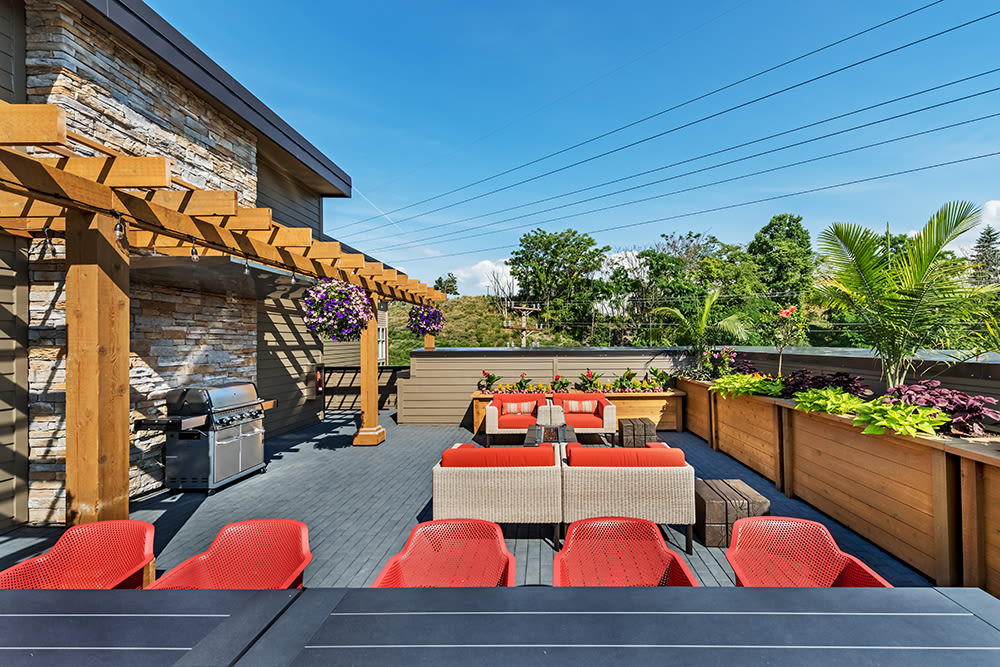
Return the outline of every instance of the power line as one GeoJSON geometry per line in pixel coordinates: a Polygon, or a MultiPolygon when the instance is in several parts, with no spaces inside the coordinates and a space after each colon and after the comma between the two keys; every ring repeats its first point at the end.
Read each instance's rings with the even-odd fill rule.
{"type": "MultiPolygon", "coordinates": [[[[476,233],[466,234],[452,241],[463,240],[581,216],[704,188],[798,165],[886,144],[993,117],[987,116],[944,126],[844,151],[832,153],[813,159],[788,164],[773,168],[653,196],[530,223],[489,231],[482,230],[510,222],[649,187],[685,177],[775,153],[927,111],[998,91],[1000,87],[990,89],[884,118],[749,155],[622,189],[523,214],[478,225],[476,233]]],[[[385,247],[383,251],[415,246],[454,234],[449,232],[403,242],[385,247]]]]}
{"type": "MultiPolygon", "coordinates": [[[[867,178],[859,179],[768,197],[686,213],[608,227],[589,231],[588,234],[594,234],[664,222],[763,203],[874,181],[983,159],[1000,155],[1000,151],[982,154],[884,174],[867,178]]],[[[438,255],[431,257],[420,257],[407,259],[397,263],[436,260],[445,258],[517,247],[515,243],[461,252],[438,255]]]]}
{"type": "MultiPolygon", "coordinates": [[[[721,116],[840,73],[968,26],[1000,14],[999,10],[994,12],[869,57],[755,98],[649,136],[549,171],[449,204],[398,220],[398,222],[405,222],[499,193],[608,156],[721,116]]],[[[382,224],[359,233],[377,230],[387,226],[382,224]]]]}

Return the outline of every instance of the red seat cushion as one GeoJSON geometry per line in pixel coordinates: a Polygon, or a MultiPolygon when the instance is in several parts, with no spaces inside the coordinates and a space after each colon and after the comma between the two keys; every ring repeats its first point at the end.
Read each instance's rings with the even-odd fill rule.
{"type": "Polygon", "coordinates": [[[511,467],[550,466],[554,465],[554,453],[552,445],[540,445],[536,447],[472,448],[462,447],[446,450],[442,454],[441,467],[511,467]]]}
{"type": "Polygon", "coordinates": [[[585,413],[565,413],[565,420],[567,424],[576,428],[599,428],[603,427],[603,419],[595,414],[585,413]]]}
{"type": "Polygon", "coordinates": [[[672,448],[615,448],[593,447],[571,447],[567,447],[567,457],[569,465],[574,466],[603,467],[676,467],[686,465],[683,450],[672,448]]]}
{"type": "Polygon", "coordinates": [[[536,424],[536,416],[529,414],[507,414],[505,415],[500,415],[498,419],[498,427],[502,429],[523,429],[536,424]]]}

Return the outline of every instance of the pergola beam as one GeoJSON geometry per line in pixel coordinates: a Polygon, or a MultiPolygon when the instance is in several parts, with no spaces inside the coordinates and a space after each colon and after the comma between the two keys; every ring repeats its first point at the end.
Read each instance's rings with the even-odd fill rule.
{"type": "Polygon", "coordinates": [[[66,173],[73,174],[113,188],[169,188],[172,184],[171,162],[168,158],[158,157],[69,157],[47,158],[37,158],[40,163],[57,168],[66,173]]]}
{"type": "Polygon", "coordinates": [[[19,104],[11,104],[0,107],[0,145],[61,145],[67,142],[66,120],[65,111],[57,105],[19,104]]]}
{"type": "Polygon", "coordinates": [[[206,190],[157,190],[141,195],[148,201],[190,216],[237,216],[239,211],[237,192],[229,190],[214,191],[206,190]]]}

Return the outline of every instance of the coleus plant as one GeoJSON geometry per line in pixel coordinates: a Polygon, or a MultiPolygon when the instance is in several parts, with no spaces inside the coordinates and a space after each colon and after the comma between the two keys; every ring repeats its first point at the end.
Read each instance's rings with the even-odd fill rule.
{"type": "Polygon", "coordinates": [[[822,389],[830,387],[836,388],[858,397],[871,397],[873,393],[862,381],[862,377],[842,372],[838,372],[831,375],[813,375],[809,369],[802,369],[793,372],[782,378],[784,385],[782,397],[791,398],[797,394],[812,389],[822,389]]]}
{"type": "Polygon", "coordinates": [[[950,420],[944,426],[943,431],[958,436],[982,436],[986,434],[983,425],[985,419],[1000,420],[1000,411],[990,406],[997,405],[997,399],[984,396],[971,396],[963,392],[942,387],[939,380],[927,380],[909,385],[900,385],[890,388],[882,399],[883,403],[891,405],[899,403],[916,406],[936,408],[950,415],[950,420]]]}

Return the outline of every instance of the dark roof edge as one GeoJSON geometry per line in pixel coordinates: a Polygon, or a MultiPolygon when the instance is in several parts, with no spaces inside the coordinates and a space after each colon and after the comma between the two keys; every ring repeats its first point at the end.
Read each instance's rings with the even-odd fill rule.
{"type": "Polygon", "coordinates": [[[140,0],[79,0],[85,5],[102,16],[233,112],[255,130],[269,139],[331,185],[331,191],[319,193],[325,196],[351,196],[351,179],[346,173],[198,48],[151,8],[140,0]]]}

